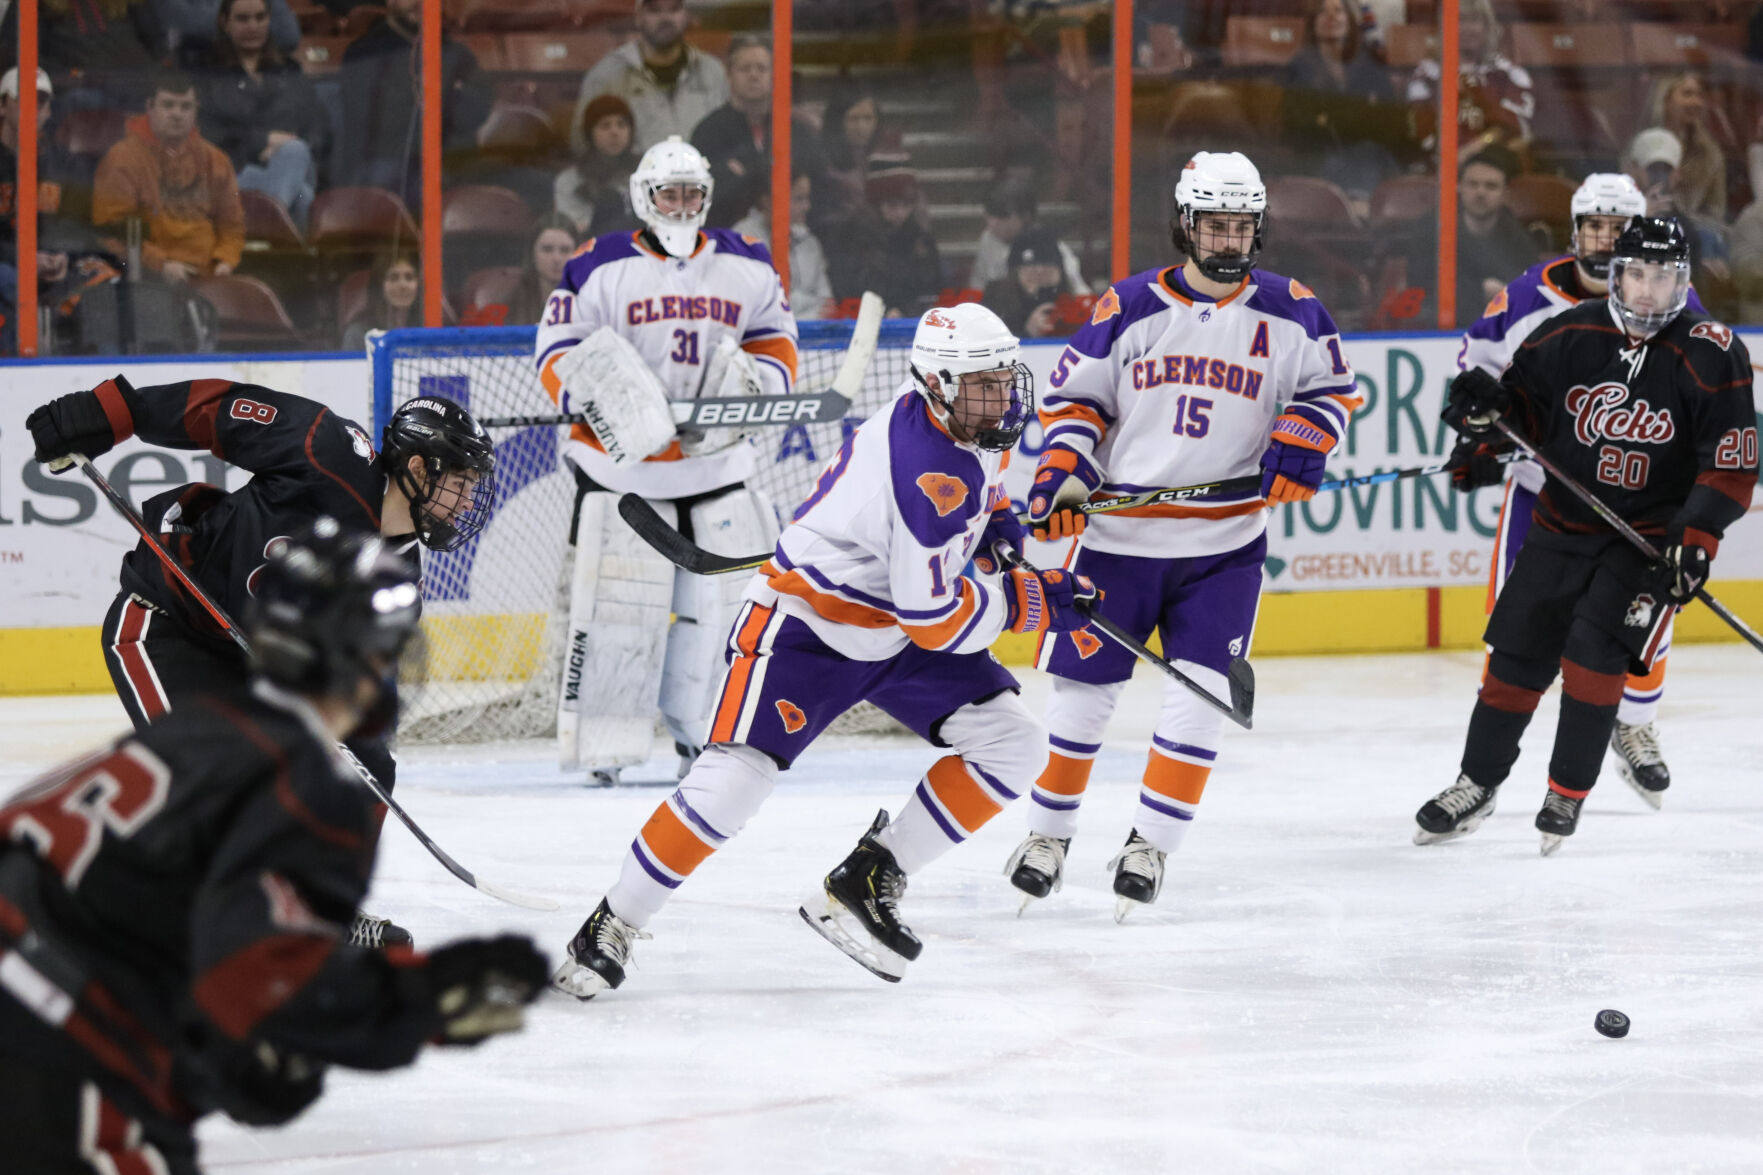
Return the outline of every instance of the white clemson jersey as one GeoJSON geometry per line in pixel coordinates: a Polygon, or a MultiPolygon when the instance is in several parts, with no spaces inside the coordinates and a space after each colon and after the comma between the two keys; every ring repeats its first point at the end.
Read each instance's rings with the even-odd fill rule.
{"type": "MultiPolygon", "coordinates": [[[[1325,453],[1334,447],[1361,398],[1332,319],[1312,292],[1300,283],[1257,268],[1229,295],[1215,301],[1194,293],[1176,267],[1138,274],[1115,284],[1098,302],[1089,321],[1073,335],[1050,375],[1041,413],[1050,461],[1065,447],[1088,459],[1102,475],[1101,496],[1258,475],[1276,420],[1325,453]]],[[[1117,554],[1169,558],[1222,553],[1252,542],[1266,528],[1266,503],[1256,490],[1091,516],[1082,541],[1086,547],[1117,554]]]]}
{"type": "Polygon", "coordinates": [[[754,578],[745,597],[800,619],[829,647],[853,660],[883,661],[912,646],[956,654],[986,650],[1006,625],[1008,603],[997,576],[972,577],[962,574],[994,509],[1010,507],[1000,481],[1009,456],[957,442],[931,414],[925,401],[908,384],[890,406],[870,418],[849,437],[778,542],[772,559],[754,578]]]}
{"type": "MultiPolygon", "coordinates": [[[[567,350],[607,324],[632,344],[667,390],[670,399],[690,399],[715,390],[702,387],[707,366],[720,340],[728,336],[755,358],[766,394],[791,393],[797,370],[797,327],[765,244],[725,229],[706,229],[690,258],[673,258],[652,250],[637,233],[615,233],[589,240],[567,263],[559,286],[549,298],[537,330],[534,354],[542,384],[555,403],[561,387],[554,365],[567,350]]],[[[753,472],[754,450],[747,443],[702,456],[685,456],[678,443],[636,465],[616,466],[586,426],[573,426],[564,453],[598,483],[608,489],[662,499],[685,497],[742,481],[753,472]]]]}

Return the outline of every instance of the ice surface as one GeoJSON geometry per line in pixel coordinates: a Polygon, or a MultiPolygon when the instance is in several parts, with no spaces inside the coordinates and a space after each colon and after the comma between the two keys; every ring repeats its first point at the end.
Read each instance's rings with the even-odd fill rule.
{"type": "MultiPolygon", "coordinates": [[[[879,982],[810,933],[794,910],[883,806],[896,811],[935,751],[904,740],[831,743],[806,755],[743,834],[705,864],[653,924],[624,989],[588,1004],[547,996],[524,1035],[468,1051],[431,1051],[414,1069],[388,1075],[333,1074],[326,1099],[291,1128],[267,1133],[211,1120],[201,1133],[214,1172],[902,1172],[1611,1172],[1763,1171],[1763,720],[1763,660],[1746,647],[1680,647],[1673,656],[1661,732],[1676,782],[1655,814],[1607,769],[1574,838],[1545,860],[1530,822],[1541,799],[1555,703],[1546,699],[1498,812],[1473,838],[1424,849],[1409,844],[1415,807],[1454,777],[1480,657],[1471,655],[1261,660],[1257,730],[1229,730],[1205,804],[1157,904],[1116,926],[1104,864],[1126,834],[1159,689],[1143,673],[1127,693],[1096,775],[1064,890],[1019,918],[1001,867],[1024,830],[1020,804],[912,882],[903,910],[927,947],[899,986],[879,982]],[[1605,1040],[1591,1024],[1607,1006],[1634,1018],[1627,1040],[1605,1040]]],[[[442,846],[493,881],[556,897],[566,910],[546,916],[500,905],[460,885],[389,824],[371,908],[412,928],[421,944],[508,928],[528,929],[555,953],[598,899],[662,787],[591,791],[560,777],[544,746],[411,751],[397,794],[442,846]]],[[[0,702],[0,785],[121,728],[121,709],[109,698],[0,702]]],[[[660,747],[646,774],[661,783],[671,763],[660,747]]],[[[1026,694],[1038,710],[1045,682],[1025,673],[1026,694]]]]}

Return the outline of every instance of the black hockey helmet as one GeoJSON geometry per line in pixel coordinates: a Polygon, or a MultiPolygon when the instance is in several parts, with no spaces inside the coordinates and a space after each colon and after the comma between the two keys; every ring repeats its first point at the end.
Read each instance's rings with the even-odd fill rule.
{"type": "Polygon", "coordinates": [[[334,519],[322,516],[296,534],[275,542],[257,581],[247,625],[253,671],[276,685],[305,695],[352,695],[363,677],[383,683],[371,715],[374,724],[390,723],[398,658],[418,626],[421,600],[417,568],[376,532],[347,530],[334,519]]]}
{"type": "Polygon", "coordinates": [[[491,514],[495,498],[494,445],[486,431],[462,405],[439,396],[419,396],[399,406],[382,432],[380,458],[384,470],[409,500],[418,540],[432,551],[454,550],[483,529],[491,514]],[[409,458],[419,457],[426,476],[420,481],[410,470],[409,458]]]}
{"type": "Polygon", "coordinates": [[[1668,324],[1687,305],[1691,268],[1689,240],[1681,222],[1675,217],[1644,216],[1635,218],[1618,238],[1612,254],[1608,300],[1617,321],[1631,335],[1648,336],[1668,324]]]}

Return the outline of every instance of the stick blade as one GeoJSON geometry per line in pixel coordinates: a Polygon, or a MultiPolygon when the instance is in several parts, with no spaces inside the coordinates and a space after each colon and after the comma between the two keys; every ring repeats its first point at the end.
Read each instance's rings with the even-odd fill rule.
{"type": "Polygon", "coordinates": [[[1253,669],[1247,660],[1240,657],[1233,659],[1227,670],[1227,679],[1232,708],[1242,716],[1240,723],[1244,729],[1252,729],[1252,724],[1256,685],[1253,669]]]}

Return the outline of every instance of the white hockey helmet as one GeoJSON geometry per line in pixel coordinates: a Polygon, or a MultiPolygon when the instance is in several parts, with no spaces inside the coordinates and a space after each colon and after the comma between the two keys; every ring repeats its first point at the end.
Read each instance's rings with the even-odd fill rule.
{"type": "Polygon", "coordinates": [[[649,148],[629,178],[629,193],[632,207],[637,217],[646,224],[669,254],[676,257],[689,256],[697,246],[697,238],[711,205],[713,182],[709,162],[697,149],[676,134],[649,148]],[[702,201],[696,210],[688,212],[684,207],[674,212],[662,212],[655,197],[661,189],[676,185],[702,190],[702,201]]]}
{"type": "Polygon", "coordinates": [[[1248,275],[1261,248],[1267,202],[1267,190],[1254,164],[1242,152],[1197,152],[1183,168],[1174,191],[1175,215],[1171,225],[1173,240],[1177,248],[1194,261],[1203,274],[1214,281],[1235,282],[1248,275]],[[1247,254],[1217,253],[1204,258],[1197,256],[1193,236],[1196,215],[1203,212],[1251,213],[1254,217],[1254,238],[1247,254]]]}
{"type": "Polygon", "coordinates": [[[1570,207],[1573,228],[1571,246],[1576,260],[1585,271],[1600,281],[1608,281],[1612,252],[1608,249],[1592,253],[1582,252],[1579,231],[1584,217],[1591,216],[1623,217],[1628,222],[1647,213],[1646,198],[1631,177],[1621,173],[1595,173],[1588,176],[1572,197],[1570,207]]]}
{"type": "Polygon", "coordinates": [[[994,312],[978,303],[962,303],[952,307],[930,309],[921,317],[913,338],[910,362],[918,389],[944,421],[955,420],[980,448],[1001,451],[1013,447],[1034,411],[1033,376],[1022,362],[1020,341],[994,312]],[[979,381],[963,381],[963,377],[996,370],[1010,373],[1007,399],[996,380],[989,389],[979,381]],[[936,377],[936,390],[931,389],[929,376],[936,377]]]}

